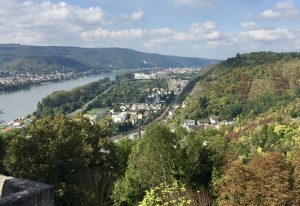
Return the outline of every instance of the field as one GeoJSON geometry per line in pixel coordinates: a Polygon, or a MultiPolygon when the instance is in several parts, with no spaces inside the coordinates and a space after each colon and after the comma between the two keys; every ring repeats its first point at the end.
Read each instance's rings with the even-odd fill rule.
{"type": "Polygon", "coordinates": [[[96,114],[100,115],[98,114],[102,115],[100,114],[105,114],[106,112],[109,108],[92,108],[92,109],[86,112],[86,114],[91,115],[96,114]]]}

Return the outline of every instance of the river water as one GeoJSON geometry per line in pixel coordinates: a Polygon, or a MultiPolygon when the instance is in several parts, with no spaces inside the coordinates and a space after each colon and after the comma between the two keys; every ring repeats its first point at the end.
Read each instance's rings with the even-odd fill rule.
{"type": "Polygon", "coordinates": [[[4,113],[0,115],[0,120],[6,123],[18,118],[23,117],[27,115],[36,111],[37,105],[38,102],[47,95],[55,91],[62,90],[69,90],[78,86],[79,86],[108,77],[112,80],[115,80],[116,73],[103,73],[103,74],[88,76],[76,79],[59,82],[44,84],[21,90],[10,92],[0,94],[0,109],[4,113]]]}

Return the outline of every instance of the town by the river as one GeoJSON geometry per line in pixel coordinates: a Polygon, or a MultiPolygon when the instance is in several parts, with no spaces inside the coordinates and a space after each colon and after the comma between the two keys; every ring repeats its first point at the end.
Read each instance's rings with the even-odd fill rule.
{"type": "Polygon", "coordinates": [[[87,76],[81,78],[63,81],[51,83],[42,84],[42,85],[35,86],[22,90],[12,92],[2,93],[0,95],[0,107],[3,113],[1,116],[1,121],[4,121],[5,124],[13,120],[18,118],[23,117],[36,111],[38,102],[47,95],[55,91],[62,90],[69,90],[76,87],[108,77],[112,80],[115,80],[116,73],[103,73],[103,74],[87,76]]]}

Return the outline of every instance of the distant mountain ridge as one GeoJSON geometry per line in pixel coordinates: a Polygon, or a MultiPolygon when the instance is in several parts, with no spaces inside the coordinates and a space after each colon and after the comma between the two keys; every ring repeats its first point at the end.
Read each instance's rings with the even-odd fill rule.
{"type": "Polygon", "coordinates": [[[220,62],[218,61],[220,60],[190,57],[182,57],[141,52],[130,49],[120,48],[85,48],[73,47],[51,46],[29,46],[14,44],[0,44],[0,71],[12,71],[47,72],[61,70],[77,71],[100,70],[106,71],[115,69],[132,68],[171,67],[203,67],[220,62]]]}

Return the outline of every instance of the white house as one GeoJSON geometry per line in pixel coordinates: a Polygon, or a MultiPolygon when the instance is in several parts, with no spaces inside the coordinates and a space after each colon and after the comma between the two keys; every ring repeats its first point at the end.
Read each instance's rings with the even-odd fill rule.
{"type": "Polygon", "coordinates": [[[192,131],[193,130],[197,127],[196,122],[195,120],[185,120],[183,124],[183,128],[184,126],[188,131],[192,131]]]}
{"type": "Polygon", "coordinates": [[[219,117],[215,115],[211,115],[209,118],[211,124],[218,124],[219,122],[219,117]]]}
{"type": "Polygon", "coordinates": [[[128,116],[129,115],[125,112],[120,112],[122,113],[112,115],[111,117],[113,121],[113,122],[118,123],[125,122],[127,120],[128,116]]]}

